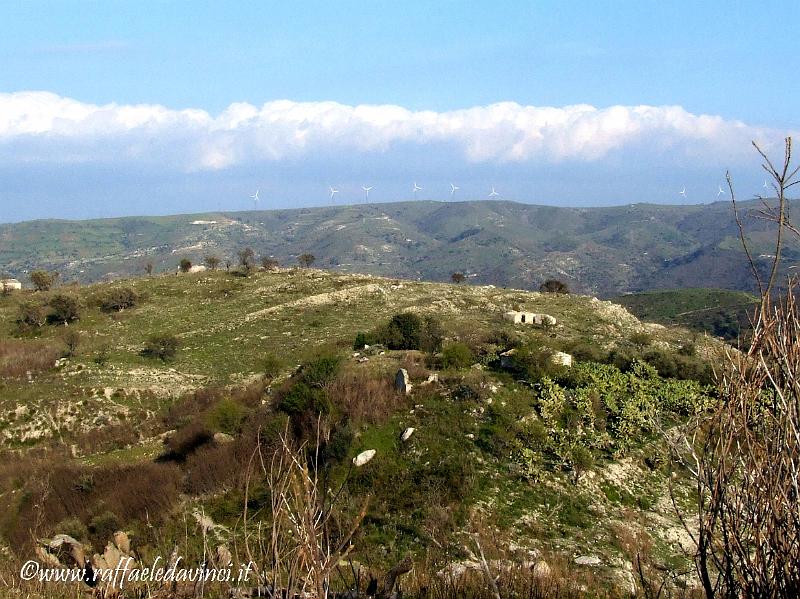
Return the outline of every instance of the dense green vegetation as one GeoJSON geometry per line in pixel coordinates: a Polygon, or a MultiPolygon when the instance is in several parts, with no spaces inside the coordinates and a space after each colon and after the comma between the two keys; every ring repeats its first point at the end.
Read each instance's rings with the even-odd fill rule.
{"type": "Polygon", "coordinates": [[[617,297],[612,300],[627,308],[640,319],[659,323],[680,325],[730,340],[735,340],[750,328],[750,318],[759,300],[756,296],[748,293],[718,289],[690,288],[630,294],[617,297]]]}

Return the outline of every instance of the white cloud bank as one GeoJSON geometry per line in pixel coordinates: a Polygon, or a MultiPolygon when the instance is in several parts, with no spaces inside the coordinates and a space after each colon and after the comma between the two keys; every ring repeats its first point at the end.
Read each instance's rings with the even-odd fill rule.
{"type": "Polygon", "coordinates": [[[344,105],[333,102],[272,101],[258,107],[245,103],[232,104],[216,117],[200,109],[173,110],[159,105],[88,104],[47,92],[0,93],[0,156],[7,163],[92,163],[141,163],[161,165],[189,172],[220,169],[262,162],[276,162],[352,152],[358,154],[384,154],[399,146],[441,146],[466,163],[555,163],[567,161],[595,161],[630,150],[635,157],[644,147],[651,156],[678,156],[689,161],[715,155],[752,158],[750,140],[779,142],[785,134],[716,116],[692,114],[679,106],[616,106],[601,108],[585,105],[558,107],[534,107],[508,102],[444,112],[412,111],[395,105],[344,105]]]}

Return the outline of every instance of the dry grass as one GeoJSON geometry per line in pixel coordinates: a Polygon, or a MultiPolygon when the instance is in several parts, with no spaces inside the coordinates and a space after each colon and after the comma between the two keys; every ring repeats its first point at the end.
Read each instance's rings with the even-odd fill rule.
{"type": "Polygon", "coordinates": [[[384,422],[401,408],[407,405],[407,399],[394,389],[393,380],[386,376],[376,378],[372,373],[362,369],[349,369],[340,373],[327,387],[328,396],[333,404],[339,408],[351,421],[358,424],[362,423],[379,424],[384,422]]]}
{"type": "Polygon", "coordinates": [[[67,518],[76,518],[87,524],[96,516],[110,512],[123,524],[138,519],[157,519],[174,507],[178,498],[181,471],[174,465],[147,463],[132,465],[114,465],[94,468],[80,465],[61,455],[51,454],[48,459],[27,456],[7,465],[2,474],[6,487],[16,488],[16,492],[4,496],[3,535],[17,553],[29,550],[37,537],[56,532],[54,526],[67,518]]]}
{"type": "Polygon", "coordinates": [[[55,360],[60,357],[61,351],[60,347],[50,342],[12,339],[0,339],[0,377],[7,378],[21,378],[26,377],[28,373],[34,374],[46,371],[54,367],[55,360]]]}

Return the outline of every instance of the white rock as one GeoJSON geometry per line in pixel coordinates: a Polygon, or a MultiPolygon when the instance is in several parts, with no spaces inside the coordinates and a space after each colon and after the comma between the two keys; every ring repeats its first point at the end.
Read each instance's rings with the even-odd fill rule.
{"type": "Polygon", "coordinates": [[[213,435],[213,439],[215,443],[220,444],[224,444],[232,442],[234,440],[233,436],[223,432],[218,432],[213,435]]]}
{"type": "Polygon", "coordinates": [[[401,437],[401,441],[406,442],[412,436],[416,429],[412,427],[408,427],[402,432],[401,437]]]}
{"type": "Polygon", "coordinates": [[[577,565],[596,566],[601,564],[600,558],[596,556],[579,556],[574,560],[577,565]]]}
{"type": "Polygon", "coordinates": [[[406,395],[410,393],[412,386],[410,382],[408,373],[406,369],[401,368],[397,372],[395,378],[395,388],[400,392],[406,395]]]}
{"type": "Polygon", "coordinates": [[[353,464],[357,467],[363,466],[371,460],[376,454],[376,450],[372,449],[359,453],[353,460],[353,464]]]}
{"type": "Polygon", "coordinates": [[[563,352],[558,351],[553,353],[551,357],[551,361],[553,364],[571,367],[573,359],[571,355],[563,352]]]}

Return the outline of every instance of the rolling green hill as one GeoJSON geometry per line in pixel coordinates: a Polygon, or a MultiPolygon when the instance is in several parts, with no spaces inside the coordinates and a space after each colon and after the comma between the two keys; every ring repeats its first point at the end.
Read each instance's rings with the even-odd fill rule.
{"type": "Polygon", "coordinates": [[[688,512],[688,485],[669,468],[661,428],[677,426],[708,400],[703,361],[715,355],[721,344],[681,328],[644,324],[620,306],[587,296],[546,294],[489,286],[431,283],[304,269],[249,273],[223,271],[146,277],[82,286],[62,286],[50,292],[21,291],[0,296],[0,534],[5,554],[26,559],[32,540],[66,532],[101,550],[116,529],[128,530],[142,559],[169,554],[175,543],[192,564],[211,546],[241,547],[243,510],[247,505],[251,531],[270,526],[271,453],[284,430],[301,440],[321,439],[315,467],[338,506],[334,533],[357,518],[367,498],[351,558],[381,569],[410,553],[418,567],[419,589],[440,572],[474,567],[464,547],[467,533],[481,536],[494,566],[525,564],[526,572],[552,573],[592,590],[586,596],[614,596],[635,584],[632,562],[647,551],[647,568],[690,571],[682,548],[688,539],[673,511],[669,488],[688,512]],[[510,309],[553,315],[554,326],[515,325],[502,317],[510,309]],[[178,345],[174,356],[152,356],[160,334],[178,345]],[[412,387],[408,395],[395,390],[398,368],[406,368],[412,387]],[[66,297],[76,299],[77,317],[61,324],[66,297]],[[354,468],[352,460],[366,450],[377,451],[367,466],[354,468]],[[572,367],[557,366],[551,352],[570,352],[572,367]],[[108,310],[109,299],[126,296],[130,304],[122,310],[108,310]],[[49,320],[31,317],[37,306],[49,312],[49,320]],[[499,354],[513,349],[512,364],[504,366],[499,354]]]}
{"type": "MultiPolygon", "coordinates": [[[[607,208],[560,208],[503,202],[401,203],[270,211],[125,218],[85,221],[39,221],[0,225],[0,269],[24,280],[31,269],[44,268],[60,271],[64,280],[90,281],[141,274],[146,263],[152,261],[157,271],[173,271],[183,256],[198,264],[210,253],[235,261],[236,251],[249,246],[260,256],[273,256],[284,264],[294,264],[297,256],[308,251],[316,256],[315,266],[345,272],[360,272],[411,279],[446,281],[455,270],[467,273],[468,282],[534,289],[548,276],[563,279],[578,291],[606,297],[628,292],[686,287],[712,287],[750,291],[753,282],[740,248],[737,231],[728,202],[694,206],[633,205],[607,208]]],[[[750,218],[750,238],[760,266],[765,268],[769,261],[771,233],[766,223],[750,218]]],[[[800,243],[791,238],[785,250],[785,269],[800,260],[800,243]]]]}
{"type": "Polygon", "coordinates": [[[690,288],[675,290],[653,291],[616,297],[613,301],[624,306],[640,319],[653,322],[681,325],[694,330],[705,332],[733,341],[745,330],[749,328],[749,320],[760,299],[750,293],[717,289],[690,288]]]}

